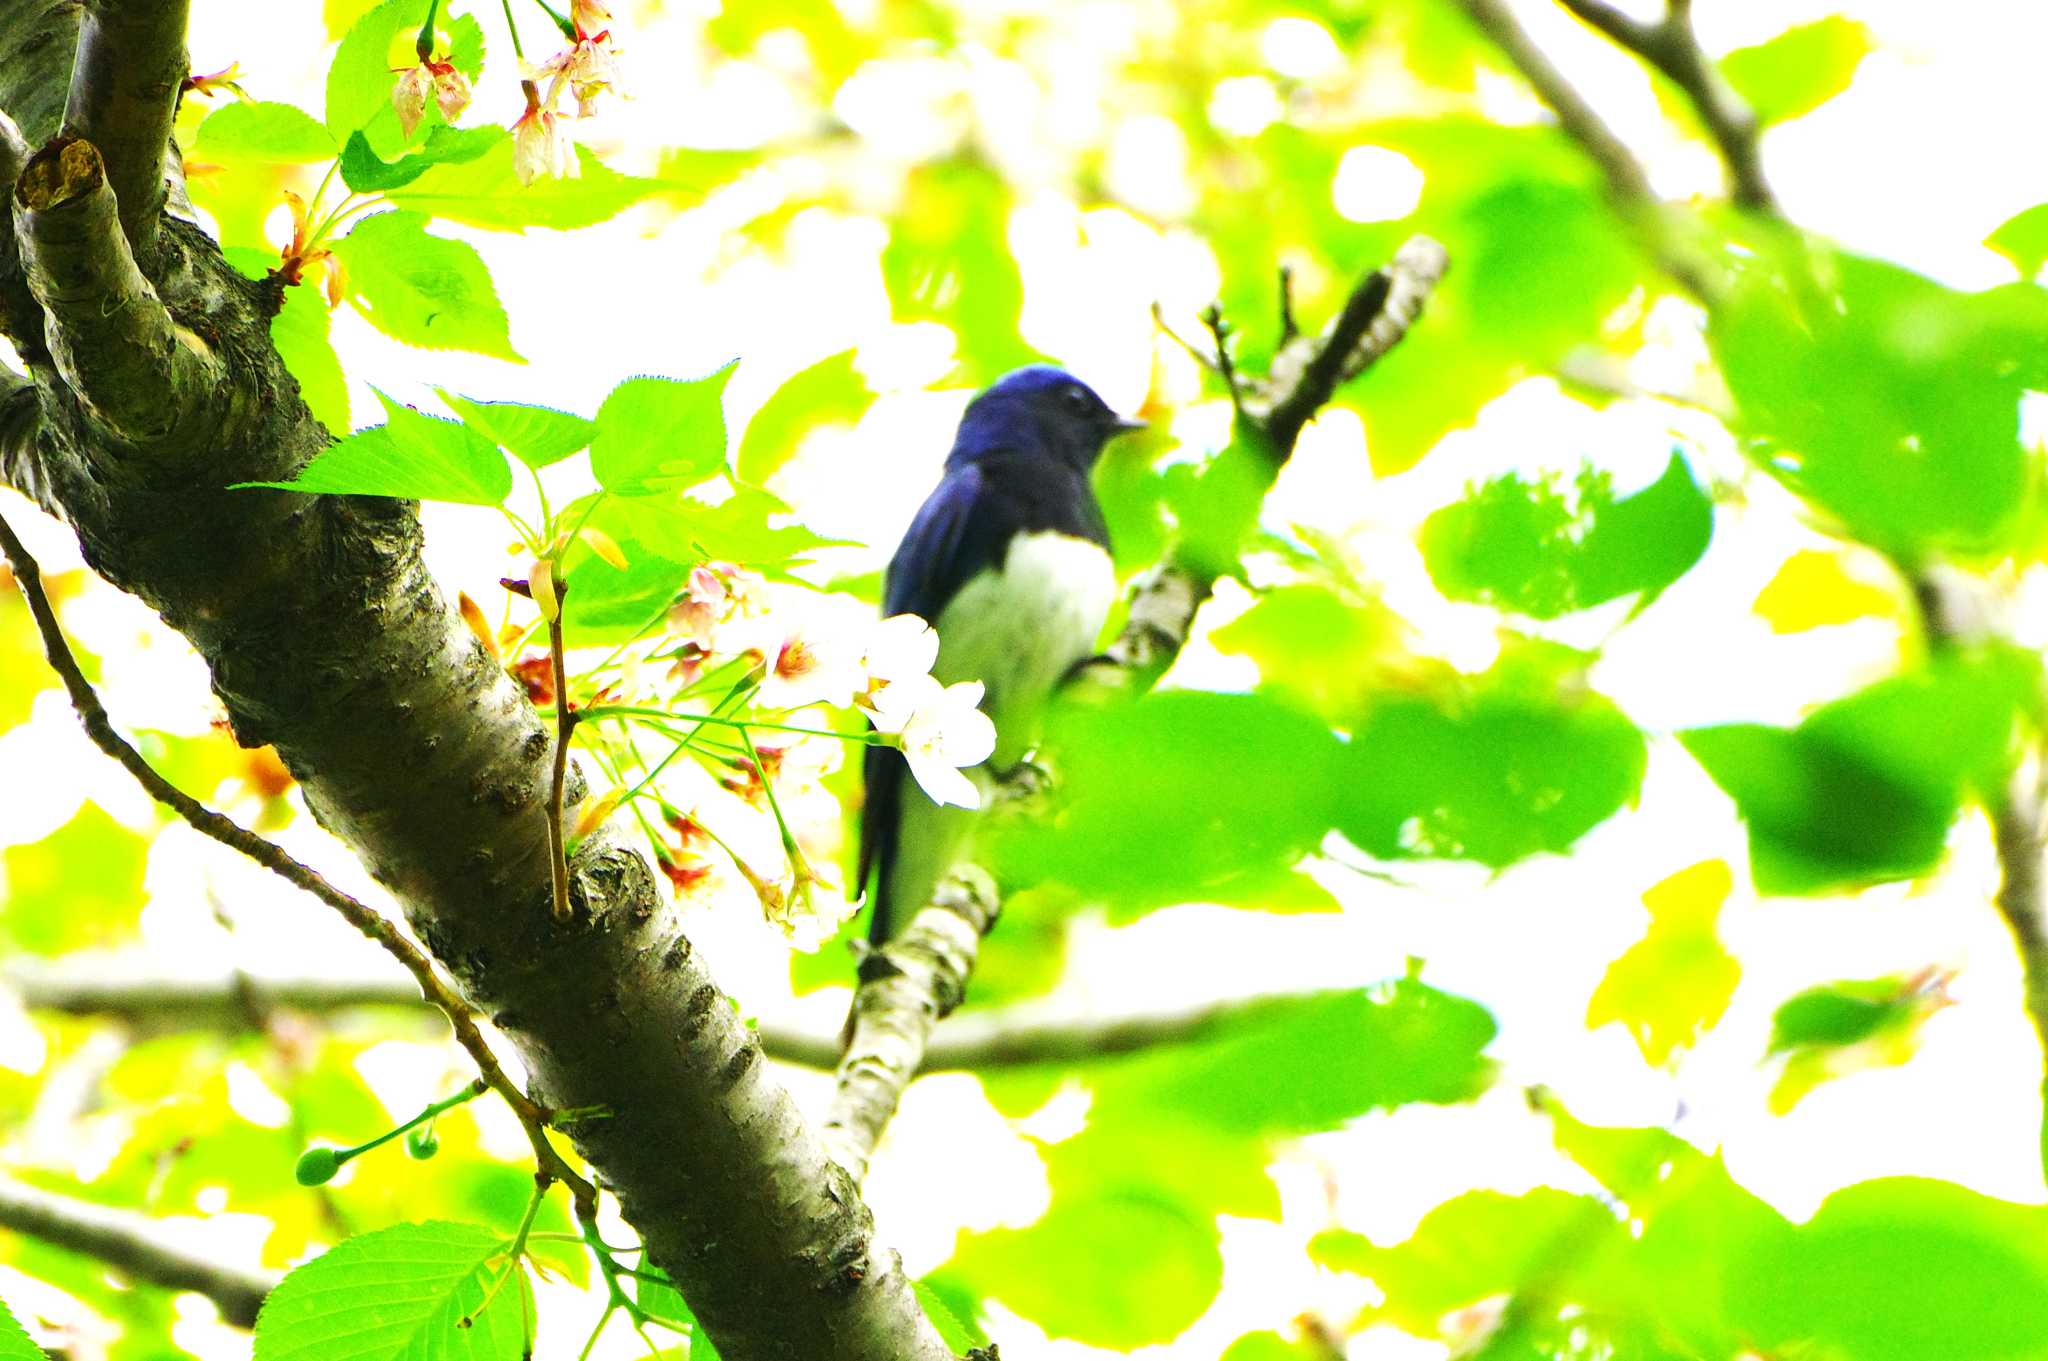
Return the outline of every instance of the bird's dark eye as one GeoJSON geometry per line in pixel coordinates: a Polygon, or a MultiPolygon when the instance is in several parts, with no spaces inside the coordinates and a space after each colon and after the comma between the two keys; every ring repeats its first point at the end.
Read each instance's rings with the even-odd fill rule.
{"type": "Polygon", "coordinates": [[[1087,391],[1075,384],[1064,389],[1062,393],[1062,400],[1072,411],[1083,412],[1091,410],[1093,405],[1087,391]]]}

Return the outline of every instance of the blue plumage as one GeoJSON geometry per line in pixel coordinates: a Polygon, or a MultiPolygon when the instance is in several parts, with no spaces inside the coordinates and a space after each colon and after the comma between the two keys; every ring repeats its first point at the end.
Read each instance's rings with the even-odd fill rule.
{"type": "MultiPolygon", "coordinates": [[[[1107,531],[1088,476],[1108,439],[1143,424],[1117,416],[1090,388],[1056,367],[1033,366],[1011,373],[974,400],[965,412],[941,481],[920,509],[886,571],[883,612],[917,614],[938,627],[941,654],[933,673],[942,681],[980,680],[988,687],[982,706],[996,723],[999,744],[990,764],[1000,770],[1029,751],[1044,704],[1063,675],[1091,652],[1113,594],[1107,531]]],[[[872,940],[885,941],[893,928],[893,911],[915,911],[968,833],[972,814],[936,808],[907,783],[908,767],[898,751],[873,746],[865,752],[866,797],[857,883],[873,893],[872,940]]]]}

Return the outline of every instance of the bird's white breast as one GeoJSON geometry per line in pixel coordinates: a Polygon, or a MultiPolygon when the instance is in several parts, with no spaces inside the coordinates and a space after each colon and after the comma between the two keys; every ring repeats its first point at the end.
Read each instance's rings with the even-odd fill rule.
{"type": "Polygon", "coordinates": [[[984,707],[996,724],[999,739],[991,765],[999,770],[1018,761],[1036,740],[1045,701],[1070,668],[1093,652],[1116,592],[1111,558],[1097,543],[1050,531],[1020,534],[1013,538],[999,570],[984,571],[964,585],[935,620],[941,644],[935,675],[946,683],[978,679],[988,687],[984,707]]]}

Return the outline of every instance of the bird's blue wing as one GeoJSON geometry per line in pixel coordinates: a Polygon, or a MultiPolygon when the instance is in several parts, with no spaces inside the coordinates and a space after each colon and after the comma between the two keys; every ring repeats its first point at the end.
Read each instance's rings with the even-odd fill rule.
{"type": "MultiPolygon", "coordinates": [[[[917,514],[886,571],[884,587],[884,616],[912,613],[932,622],[969,576],[985,565],[991,546],[973,528],[988,515],[983,474],[970,464],[951,468],[917,514]]],[[[900,751],[872,745],[864,751],[863,768],[865,795],[856,886],[873,894],[870,940],[883,943],[893,929],[888,889],[898,850],[899,824],[909,769],[900,751]]]]}

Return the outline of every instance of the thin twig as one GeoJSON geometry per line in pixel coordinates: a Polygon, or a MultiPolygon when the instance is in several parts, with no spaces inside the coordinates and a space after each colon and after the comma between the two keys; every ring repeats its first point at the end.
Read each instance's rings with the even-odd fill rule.
{"type": "Polygon", "coordinates": [[[1293,273],[1290,265],[1284,262],[1279,265],[1277,273],[1277,300],[1281,333],[1279,342],[1283,347],[1296,339],[1300,333],[1293,307],[1292,293],[1293,273]]]}
{"type": "Polygon", "coordinates": [[[555,921],[567,922],[572,914],[564,816],[570,745],[578,718],[567,692],[562,601],[568,583],[557,581],[553,615],[548,621],[553,684],[555,689],[557,734],[553,759],[550,796],[547,808],[547,826],[555,921]]]}
{"type": "Polygon", "coordinates": [[[1559,0],[1566,9],[1666,76],[1683,91],[1700,117],[1729,176],[1731,196],[1742,207],[1777,217],[1783,214],[1763,170],[1760,147],[1761,124],[1753,109],[1737,94],[1701,46],[1691,22],[1689,3],[1672,0],[1662,21],[1650,24],[1630,17],[1603,0],[1559,0]]]}
{"type": "Polygon", "coordinates": [[[118,732],[76,662],[41,583],[39,567],[5,519],[0,516],[0,546],[38,628],[49,664],[57,672],[91,741],[129,772],[151,797],[173,811],[198,832],[250,858],[331,907],[360,932],[378,943],[404,966],[425,997],[441,1010],[485,1081],[508,1103],[520,1120],[535,1151],[539,1175],[570,1186],[579,1206],[595,1203],[595,1188],[564,1161],[545,1134],[551,1113],[527,1096],[507,1075],[483,1037],[473,1011],[439,974],[432,961],[384,916],[341,890],[273,843],[198,802],[165,779],[118,732]]]}
{"type": "Polygon", "coordinates": [[[1215,369],[1224,382],[1234,406],[1241,410],[1243,405],[1243,390],[1230,353],[1228,325],[1218,304],[1213,303],[1201,314],[1200,319],[1213,338],[1216,358],[1215,369]]]}
{"type": "Polygon", "coordinates": [[[1156,300],[1152,305],[1151,310],[1156,327],[1169,338],[1175,342],[1203,367],[1212,372],[1221,373],[1221,366],[1215,356],[1178,332],[1165,318],[1162,306],[1156,300]]]}
{"type": "Polygon", "coordinates": [[[100,1261],[135,1279],[174,1290],[194,1291],[214,1301],[226,1321],[242,1328],[252,1327],[264,1299],[279,1277],[258,1267],[231,1265],[195,1251],[173,1226],[136,1213],[56,1194],[0,1176],[0,1227],[100,1261]]]}

